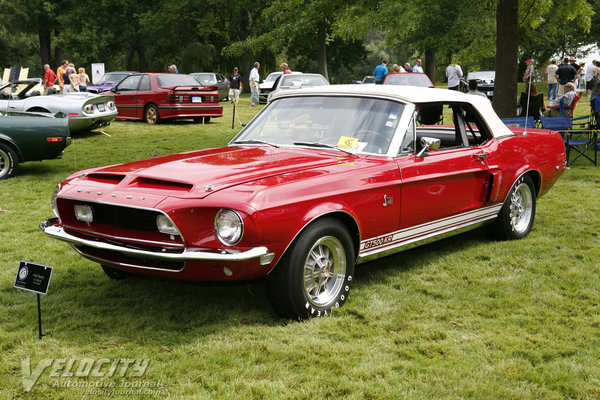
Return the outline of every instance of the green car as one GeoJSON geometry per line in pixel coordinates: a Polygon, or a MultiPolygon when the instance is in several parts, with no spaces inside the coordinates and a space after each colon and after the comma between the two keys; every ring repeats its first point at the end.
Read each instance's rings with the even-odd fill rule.
{"type": "Polygon", "coordinates": [[[60,158],[64,150],[71,142],[68,124],[68,117],[62,113],[51,116],[39,113],[23,113],[0,114],[0,180],[14,176],[19,163],[47,159],[60,158]]]}

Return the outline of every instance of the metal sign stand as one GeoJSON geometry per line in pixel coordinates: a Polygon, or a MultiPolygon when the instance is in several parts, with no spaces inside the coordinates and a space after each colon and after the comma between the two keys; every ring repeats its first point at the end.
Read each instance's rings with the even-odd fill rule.
{"type": "Polygon", "coordinates": [[[51,335],[51,332],[48,332],[44,334],[42,331],[42,327],[41,308],[41,304],[40,295],[38,292],[37,297],[38,319],[39,335],[39,339],[41,339],[44,337],[42,336],[47,336],[51,335]]]}
{"type": "Polygon", "coordinates": [[[41,306],[41,301],[40,294],[46,294],[47,292],[51,277],[52,267],[44,265],[31,263],[32,262],[21,261],[18,269],[14,287],[21,290],[24,290],[36,293],[37,297],[38,325],[39,339],[41,339],[45,336],[51,335],[51,332],[43,333],[42,329],[41,306]]]}

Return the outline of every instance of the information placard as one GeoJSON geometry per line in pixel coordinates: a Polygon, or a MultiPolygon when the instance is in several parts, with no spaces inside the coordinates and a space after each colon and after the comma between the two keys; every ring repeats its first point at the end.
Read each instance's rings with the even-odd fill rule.
{"type": "Polygon", "coordinates": [[[17,275],[14,286],[15,288],[29,291],[40,294],[45,294],[47,293],[51,277],[52,267],[25,261],[21,261],[17,273],[17,275]]]}

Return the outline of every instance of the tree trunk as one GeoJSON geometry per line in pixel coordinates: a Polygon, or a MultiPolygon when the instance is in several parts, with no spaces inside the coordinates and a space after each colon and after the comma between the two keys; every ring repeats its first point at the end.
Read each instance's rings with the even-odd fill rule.
{"type": "Polygon", "coordinates": [[[41,13],[38,18],[39,29],[38,32],[40,50],[40,54],[42,65],[47,64],[54,68],[51,58],[51,33],[50,24],[44,13],[41,13]]]}
{"type": "Polygon", "coordinates": [[[319,28],[317,33],[318,49],[317,59],[319,72],[321,74],[329,81],[327,63],[327,27],[326,22],[319,23],[319,28]]]}
{"type": "Polygon", "coordinates": [[[517,91],[518,45],[518,0],[500,0],[497,6],[496,17],[497,31],[495,69],[496,73],[494,89],[493,106],[497,114],[501,117],[510,117],[515,116],[517,91]]]}
{"type": "Polygon", "coordinates": [[[427,48],[425,50],[425,57],[424,67],[425,65],[424,71],[429,77],[434,84],[435,84],[435,55],[434,53],[431,49],[427,48]]]}

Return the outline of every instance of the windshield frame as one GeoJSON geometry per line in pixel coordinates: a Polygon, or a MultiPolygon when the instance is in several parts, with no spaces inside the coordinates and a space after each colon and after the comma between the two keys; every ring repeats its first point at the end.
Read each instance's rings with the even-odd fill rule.
{"type": "MultiPolygon", "coordinates": [[[[319,151],[342,151],[348,153],[350,149],[342,148],[337,148],[330,149],[323,147],[315,147],[314,144],[310,145],[301,145],[289,143],[281,143],[266,141],[269,143],[242,143],[246,141],[259,138],[246,135],[253,130],[257,124],[263,123],[263,114],[270,112],[271,108],[276,107],[280,101],[285,101],[286,99],[305,98],[309,99],[322,97],[331,98],[341,97],[346,98],[352,98],[382,100],[397,103],[401,114],[391,137],[390,143],[385,153],[379,153],[353,149],[351,153],[366,156],[373,156],[396,157],[413,115],[415,108],[414,104],[382,95],[367,95],[340,93],[322,94],[314,94],[304,95],[296,93],[276,98],[260,111],[228,144],[228,146],[261,146],[268,145],[277,147],[308,148],[319,151]]],[[[297,139],[293,142],[304,142],[306,141],[297,139]]]]}

